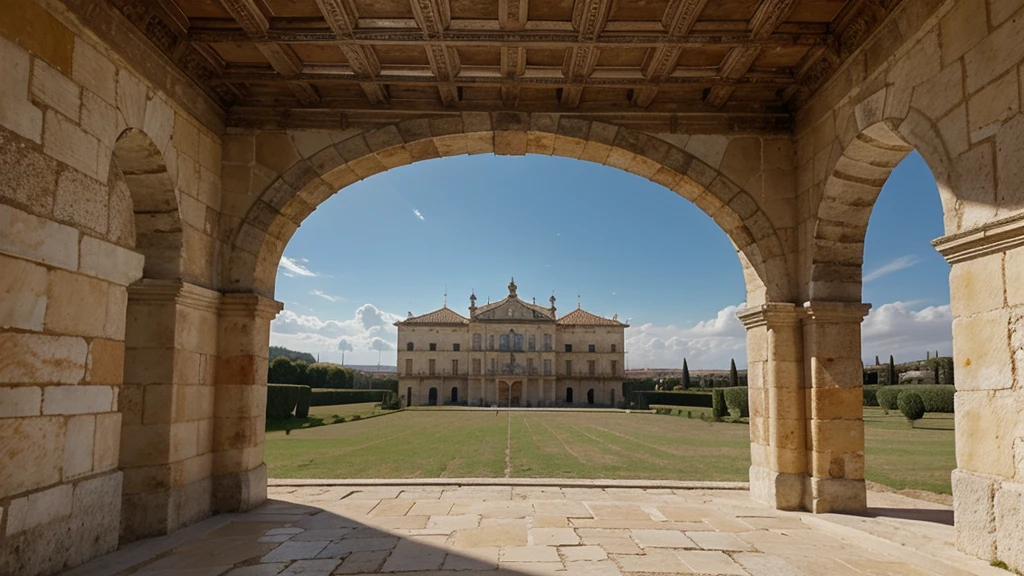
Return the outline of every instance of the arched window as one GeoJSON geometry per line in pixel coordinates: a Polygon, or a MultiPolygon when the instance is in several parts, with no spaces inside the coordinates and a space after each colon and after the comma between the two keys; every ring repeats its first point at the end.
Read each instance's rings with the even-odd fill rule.
{"type": "Polygon", "coordinates": [[[588,390],[587,395],[587,403],[591,405],[595,404],[595,393],[593,388],[592,388],[588,390]]]}
{"type": "Polygon", "coordinates": [[[410,342],[407,343],[407,350],[409,351],[413,351],[414,349],[414,343],[410,341],[410,342]]]}
{"type": "Polygon", "coordinates": [[[456,405],[454,404],[458,404],[459,398],[458,391],[458,387],[452,387],[451,392],[451,404],[456,405]]]}
{"type": "Polygon", "coordinates": [[[436,387],[430,387],[428,394],[428,405],[436,406],[438,401],[438,391],[436,387]]]}
{"type": "Polygon", "coordinates": [[[566,388],[565,401],[567,403],[573,403],[573,388],[569,387],[566,388]]]}

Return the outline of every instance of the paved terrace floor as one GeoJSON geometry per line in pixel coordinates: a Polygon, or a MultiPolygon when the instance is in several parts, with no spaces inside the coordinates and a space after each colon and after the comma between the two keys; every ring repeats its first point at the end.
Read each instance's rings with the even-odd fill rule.
{"type": "Polygon", "coordinates": [[[1008,574],[955,551],[951,509],[891,494],[869,493],[869,512],[862,516],[822,515],[773,511],[754,503],[745,490],[719,485],[692,485],[684,490],[670,483],[647,483],[648,488],[630,487],[629,483],[588,481],[550,486],[536,480],[516,485],[486,483],[452,484],[453,480],[424,481],[406,485],[389,482],[278,481],[269,488],[269,501],[254,512],[217,516],[169,536],[138,542],[70,572],[68,576],[96,575],[141,576],[262,576],[403,573],[407,574],[604,576],[661,574],[770,575],[1004,575],[1008,574]]]}

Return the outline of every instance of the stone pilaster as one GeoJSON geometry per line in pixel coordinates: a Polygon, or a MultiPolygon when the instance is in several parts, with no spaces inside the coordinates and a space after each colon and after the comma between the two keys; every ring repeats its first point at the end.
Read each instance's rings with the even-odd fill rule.
{"type": "Polygon", "coordinates": [[[145,279],[129,287],[126,326],[125,377],[120,396],[122,418],[122,437],[120,463],[124,476],[121,534],[123,541],[166,534],[211,515],[210,481],[213,410],[212,363],[216,353],[216,328],[219,293],[179,280],[145,279]]]}
{"type": "Polygon", "coordinates": [[[862,303],[813,301],[804,304],[804,375],[807,386],[806,398],[808,425],[807,430],[807,466],[809,477],[804,494],[804,508],[816,513],[854,511],[866,508],[866,489],[864,479],[863,366],[861,356],[861,324],[871,305],[862,303]]]}
{"type": "Polygon", "coordinates": [[[220,304],[218,330],[218,354],[216,372],[214,426],[213,507],[218,513],[249,510],[266,500],[266,467],[262,460],[265,431],[266,385],[268,363],[270,323],[284,305],[254,293],[224,294],[220,304]]]}
{"type": "Polygon", "coordinates": [[[751,447],[750,490],[755,499],[774,508],[792,510],[801,507],[806,472],[805,441],[805,400],[802,369],[803,355],[801,324],[802,311],[793,304],[771,303],[741,311],[738,316],[747,329],[748,377],[751,447]]]}

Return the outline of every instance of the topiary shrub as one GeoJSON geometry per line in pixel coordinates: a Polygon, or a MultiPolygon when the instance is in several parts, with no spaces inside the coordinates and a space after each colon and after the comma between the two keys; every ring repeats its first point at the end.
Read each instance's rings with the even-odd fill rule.
{"type": "Polygon", "coordinates": [[[879,388],[877,385],[865,385],[863,388],[863,406],[880,406],[876,395],[879,388]]]}
{"type": "Polygon", "coordinates": [[[876,395],[878,405],[886,411],[898,409],[897,401],[900,393],[902,391],[900,386],[883,386],[878,388],[876,395]]]}
{"type": "Polygon", "coordinates": [[[280,420],[288,419],[296,407],[300,391],[303,386],[296,385],[276,384],[268,384],[267,389],[267,398],[266,415],[267,419],[280,420]]]}
{"type": "Polygon", "coordinates": [[[724,390],[724,396],[727,407],[730,414],[733,418],[738,418],[749,417],[749,412],[748,387],[734,387],[724,390]]]}
{"type": "Polygon", "coordinates": [[[901,392],[898,397],[898,406],[901,413],[905,416],[912,427],[914,421],[921,419],[925,413],[925,405],[920,395],[915,392],[901,392]]]}
{"type": "Polygon", "coordinates": [[[307,418],[309,414],[311,395],[311,388],[308,386],[300,386],[295,411],[295,416],[298,418],[307,418]]]}
{"type": "Polygon", "coordinates": [[[712,391],[712,417],[716,420],[720,420],[728,415],[728,409],[725,400],[724,390],[719,388],[712,391]]]}
{"type": "Polygon", "coordinates": [[[954,386],[948,385],[914,385],[912,386],[901,386],[902,392],[913,392],[919,395],[924,403],[925,412],[930,413],[954,413],[954,396],[955,390],[954,386]]]}

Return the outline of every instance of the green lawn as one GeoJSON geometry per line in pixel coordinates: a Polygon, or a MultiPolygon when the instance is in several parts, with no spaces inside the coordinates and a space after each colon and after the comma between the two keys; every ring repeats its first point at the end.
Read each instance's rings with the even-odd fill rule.
{"type": "MultiPolygon", "coordinates": [[[[697,408],[690,420],[683,409],[681,417],[640,413],[576,412],[404,411],[386,416],[300,430],[267,433],[266,457],[271,478],[506,477],[528,477],[745,481],[750,460],[748,426],[744,423],[713,423],[700,420],[697,408]]],[[[866,408],[867,479],[899,489],[911,488],[950,493],[949,472],[954,468],[952,415],[928,415],[912,429],[900,414],[884,415],[879,408],[866,408]]],[[[365,414],[365,408],[352,405],[313,408],[310,413],[327,419],[346,410],[365,414]]]]}

